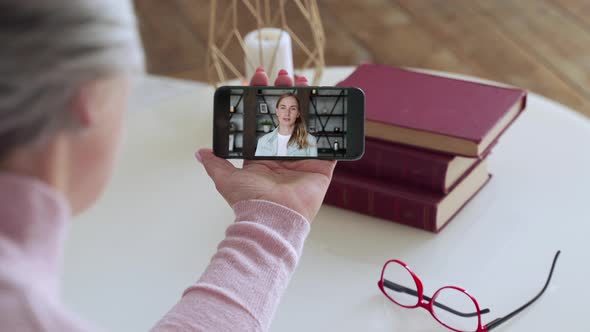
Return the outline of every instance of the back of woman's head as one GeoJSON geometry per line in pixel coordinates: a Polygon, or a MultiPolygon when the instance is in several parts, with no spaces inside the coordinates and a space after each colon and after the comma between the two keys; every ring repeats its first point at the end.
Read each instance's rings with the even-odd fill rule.
{"type": "Polygon", "coordinates": [[[14,148],[39,142],[56,131],[77,126],[67,112],[68,104],[81,85],[86,82],[120,73],[142,71],[144,61],[131,3],[126,0],[53,0],[49,1],[27,0],[0,0],[0,161],[14,148]]]}

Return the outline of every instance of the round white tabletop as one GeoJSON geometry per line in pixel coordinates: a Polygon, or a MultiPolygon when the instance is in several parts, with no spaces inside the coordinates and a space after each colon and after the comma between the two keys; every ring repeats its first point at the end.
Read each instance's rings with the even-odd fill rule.
{"type": "MultiPolygon", "coordinates": [[[[539,301],[497,331],[580,331],[587,323],[587,300],[590,295],[590,267],[588,263],[590,224],[589,194],[590,186],[590,121],[559,104],[531,93],[527,109],[499,141],[488,161],[493,179],[439,235],[327,206],[323,207],[314,223],[299,265],[273,321],[271,331],[445,331],[425,310],[407,310],[389,302],[377,288],[382,263],[395,257],[408,263],[423,280],[426,295],[445,285],[457,285],[470,291],[482,306],[493,311],[484,317],[484,323],[511,311],[532,298],[542,287],[556,249],[562,250],[550,287],[539,301]]],[[[128,118],[129,129],[119,164],[107,191],[97,204],[73,223],[66,248],[64,291],[66,300],[76,312],[110,331],[147,331],[179,298],[183,290],[197,279],[208,263],[227,226],[233,222],[233,214],[193,155],[197,148],[212,146],[212,100],[214,89],[206,84],[147,77],[137,86],[128,118]]],[[[325,73],[322,85],[335,84],[352,72],[353,68],[331,68],[325,73]]]]}

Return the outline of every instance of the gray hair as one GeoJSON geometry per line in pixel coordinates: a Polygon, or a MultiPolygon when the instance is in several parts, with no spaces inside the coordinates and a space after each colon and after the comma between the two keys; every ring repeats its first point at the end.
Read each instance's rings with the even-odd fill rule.
{"type": "Polygon", "coordinates": [[[137,31],[132,3],[127,0],[0,0],[0,161],[14,148],[40,141],[59,130],[76,126],[66,112],[68,104],[82,83],[118,73],[142,71],[144,66],[143,52],[137,31]]]}

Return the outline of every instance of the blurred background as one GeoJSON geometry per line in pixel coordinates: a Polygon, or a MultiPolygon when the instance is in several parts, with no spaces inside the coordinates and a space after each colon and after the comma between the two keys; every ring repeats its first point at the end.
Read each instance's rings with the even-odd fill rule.
{"type": "MultiPolygon", "coordinates": [[[[515,85],[560,102],[581,113],[590,116],[590,0],[448,0],[317,0],[326,40],[325,55],[326,66],[354,66],[366,61],[396,66],[425,68],[470,75],[515,85]]],[[[206,62],[211,0],[135,0],[140,29],[146,52],[149,73],[190,80],[207,81],[206,62]]],[[[310,38],[309,24],[303,20],[293,1],[287,0],[287,21],[292,30],[304,40],[310,38]]],[[[255,22],[249,19],[244,7],[240,11],[240,31],[249,31],[255,29],[255,22]]],[[[237,64],[243,55],[236,44],[235,54],[225,54],[237,64]]],[[[301,67],[303,56],[294,48],[295,68],[301,67]]],[[[229,5],[231,0],[217,1],[219,10],[229,5]]]]}

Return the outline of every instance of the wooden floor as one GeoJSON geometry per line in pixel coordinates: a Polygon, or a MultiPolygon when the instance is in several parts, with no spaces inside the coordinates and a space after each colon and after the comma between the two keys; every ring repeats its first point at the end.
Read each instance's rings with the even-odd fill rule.
{"type": "MultiPolygon", "coordinates": [[[[325,52],[327,65],[354,65],[367,61],[398,66],[420,67],[466,74],[517,85],[560,102],[590,117],[590,0],[453,0],[449,1],[423,0],[318,0],[327,42],[325,52]]],[[[206,59],[210,0],[135,0],[142,36],[147,54],[149,73],[203,81],[207,80],[206,59]]],[[[295,18],[288,20],[296,32],[307,27],[295,18]]],[[[221,0],[220,7],[231,0],[221,0]]],[[[299,55],[295,53],[296,67],[299,55]]]]}

